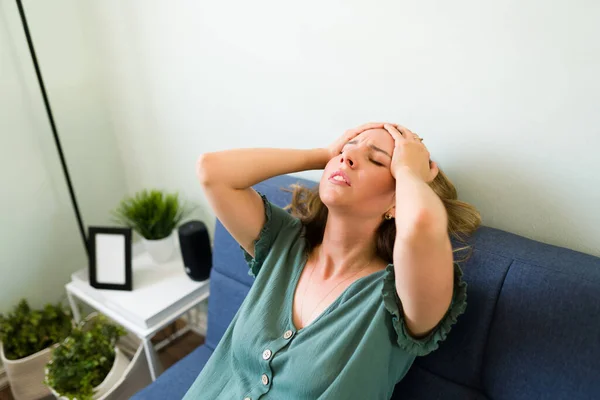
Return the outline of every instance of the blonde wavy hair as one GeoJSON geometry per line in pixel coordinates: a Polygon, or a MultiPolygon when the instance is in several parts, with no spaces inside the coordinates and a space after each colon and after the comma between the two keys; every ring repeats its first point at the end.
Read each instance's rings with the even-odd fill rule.
{"type": "MultiPolygon", "coordinates": [[[[466,236],[469,236],[478,229],[481,224],[481,215],[475,207],[465,202],[458,200],[458,194],[456,188],[441,169],[433,181],[428,184],[443,202],[448,216],[448,232],[451,237],[466,245],[466,236]]],[[[306,250],[309,252],[322,242],[329,209],[322,202],[319,195],[319,185],[310,188],[297,184],[291,184],[292,190],[284,188],[283,190],[292,193],[292,202],[284,208],[290,210],[292,215],[300,219],[305,228],[305,238],[307,242],[306,250]]],[[[383,219],[376,233],[377,247],[377,255],[389,263],[393,263],[393,248],[396,235],[395,219],[383,219]]],[[[466,261],[470,256],[472,252],[471,246],[467,245],[453,249],[453,253],[469,249],[468,255],[456,262],[466,261]]]]}

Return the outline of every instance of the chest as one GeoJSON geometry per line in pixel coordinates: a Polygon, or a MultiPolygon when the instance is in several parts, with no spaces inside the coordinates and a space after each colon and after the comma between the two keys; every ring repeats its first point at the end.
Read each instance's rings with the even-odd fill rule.
{"type": "Polygon", "coordinates": [[[297,329],[301,329],[309,325],[328,309],[345,290],[357,280],[374,271],[362,271],[353,276],[339,278],[328,280],[319,279],[316,273],[311,274],[315,265],[310,260],[303,269],[300,276],[294,293],[292,309],[292,316],[294,325],[297,329]]]}

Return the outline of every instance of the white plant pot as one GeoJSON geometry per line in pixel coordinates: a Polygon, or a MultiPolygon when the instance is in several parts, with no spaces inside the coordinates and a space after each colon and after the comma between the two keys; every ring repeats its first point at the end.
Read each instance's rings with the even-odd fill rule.
{"type": "Polygon", "coordinates": [[[154,261],[159,264],[164,263],[170,260],[174,253],[175,247],[175,230],[173,230],[171,234],[167,237],[162,239],[156,240],[149,240],[142,237],[142,241],[146,249],[154,261]]]}
{"type": "Polygon", "coordinates": [[[5,369],[13,396],[15,400],[24,400],[39,399],[50,395],[51,393],[47,386],[43,382],[45,365],[50,361],[52,349],[58,345],[51,346],[27,357],[17,360],[7,360],[3,349],[3,345],[0,341],[0,358],[5,369]]]}
{"type": "MultiPolygon", "coordinates": [[[[111,369],[102,383],[94,388],[94,394],[92,398],[96,400],[100,398],[109,391],[119,382],[129,365],[129,360],[125,354],[117,347],[115,349],[115,359],[111,369]]],[[[62,396],[50,387],[50,391],[57,399],[64,400],[68,400],[67,397],[62,396]]]]}

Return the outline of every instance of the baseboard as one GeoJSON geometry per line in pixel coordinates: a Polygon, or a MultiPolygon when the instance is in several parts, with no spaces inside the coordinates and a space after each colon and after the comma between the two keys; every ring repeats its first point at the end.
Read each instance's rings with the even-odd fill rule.
{"type": "Polygon", "coordinates": [[[8,378],[5,369],[2,367],[0,367],[0,390],[4,389],[4,388],[8,387],[8,378]]]}

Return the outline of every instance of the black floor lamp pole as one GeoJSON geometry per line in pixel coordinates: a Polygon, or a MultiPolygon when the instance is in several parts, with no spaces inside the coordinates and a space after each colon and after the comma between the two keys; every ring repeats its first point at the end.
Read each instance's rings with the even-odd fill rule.
{"type": "Polygon", "coordinates": [[[88,240],[87,240],[84,227],[71,181],[57,131],[53,116],[46,91],[41,72],[38,63],[35,51],[30,34],[26,18],[21,0],[16,0],[25,34],[27,39],[29,49],[36,73],[38,81],[43,98],[47,114],[51,127],[61,162],[63,171],[66,179],[72,203],[78,223],[81,236],[87,256],[89,257],[88,250],[88,240]]]}

